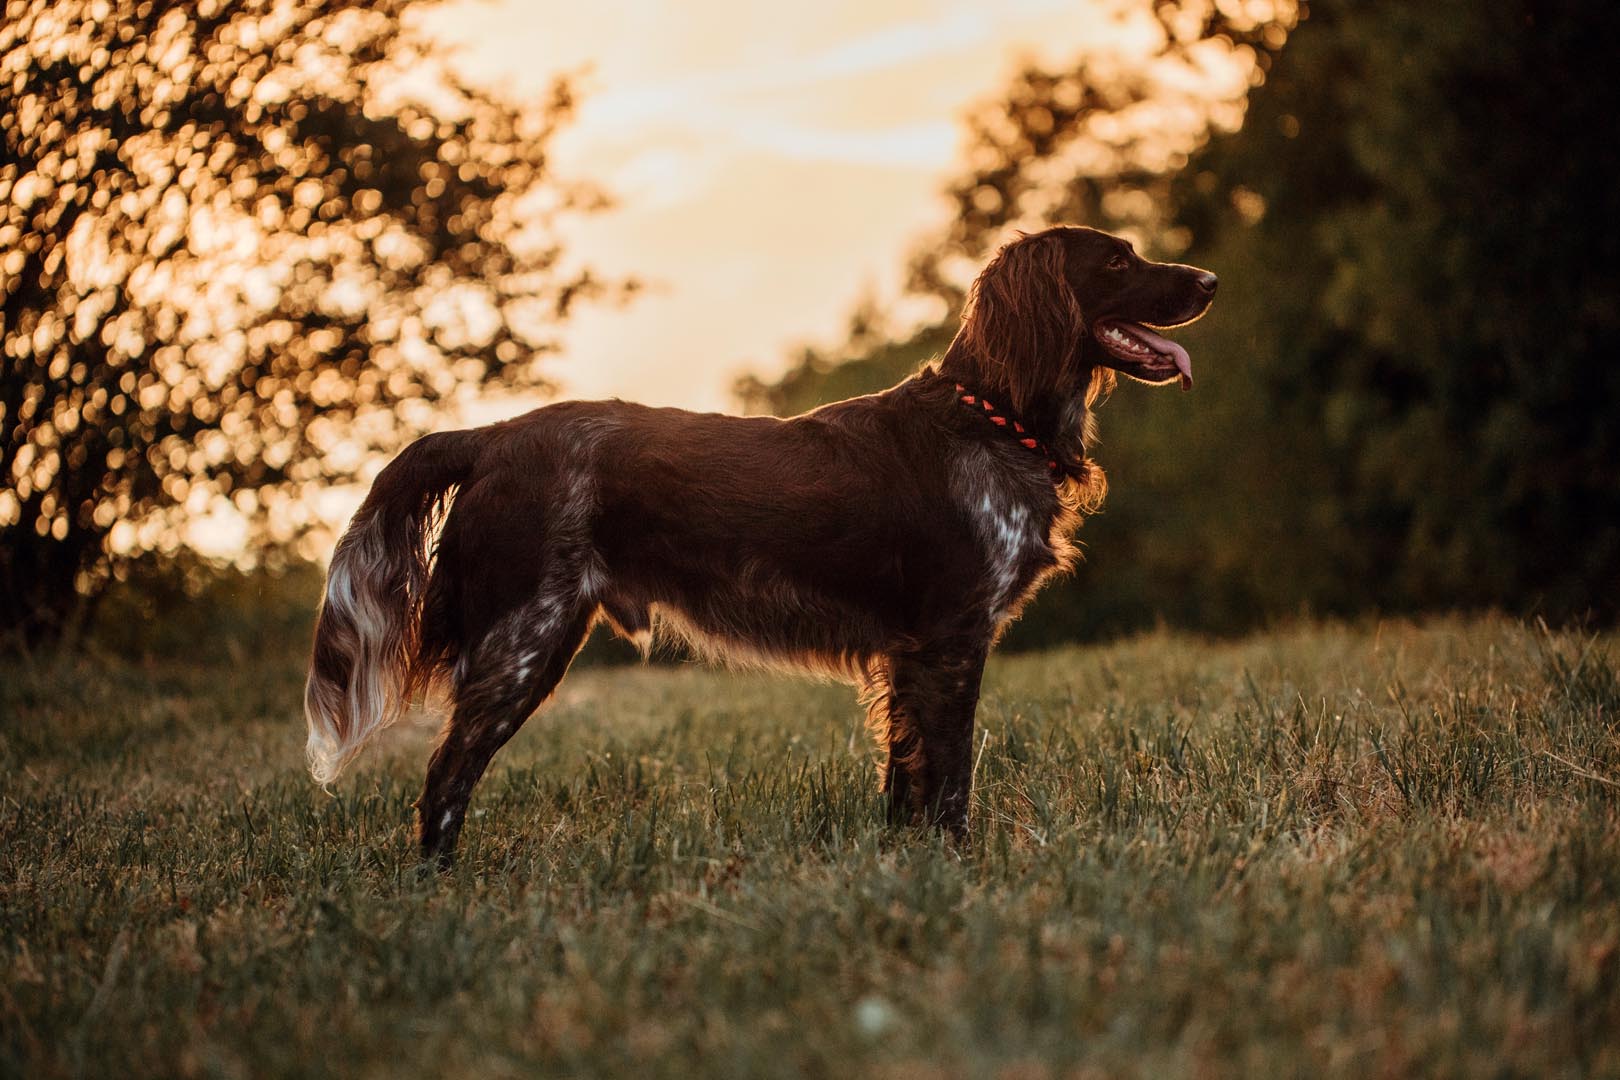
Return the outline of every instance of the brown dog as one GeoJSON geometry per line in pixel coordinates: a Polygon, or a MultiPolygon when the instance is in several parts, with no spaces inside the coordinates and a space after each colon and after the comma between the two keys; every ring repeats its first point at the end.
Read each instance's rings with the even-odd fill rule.
{"type": "Polygon", "coordinates": [[[958,336],[942,358],[886,392],[828,405],[792,420],[700,414],[618,402],[563,402],[487,428],[430,435],[412,444],[378,478],[333,556],[306,692],[310,768],[320,782],[333,780],[371,734],[397,719],[413,694],[444,683],[454,710],[430,764],[418,809],[423,856],[449,865],[472,790],[495,753],[556,686],[598,618],[644,646],[654,632],[669,633],[720,659],[806,668],[850,678],[865,688],[873,727],[888,753],[883,785],[894,822],[922,816],[961,835],[967,828],[974,718],[983,664],[993,643],[1043,581],[1072,562],[1071,532],[1104,491],[1103,475],[1087,458],[1092,404],[1118,371],[1147,382],[1192,381],[1186,351],[1145,326],[1172,327],[1199,318],[1211,304],[1217,278],[1203,269],[1142,260],[1125,241],[1088,228],[1056,227],[1006,245],[976,281],[958,336]]]}

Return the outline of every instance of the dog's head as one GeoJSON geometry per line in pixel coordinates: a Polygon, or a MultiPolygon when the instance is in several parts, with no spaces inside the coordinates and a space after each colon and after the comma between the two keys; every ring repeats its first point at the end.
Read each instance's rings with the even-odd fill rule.
{"type": "Polygon", "coordinates": [[[1218,281],[1213,273],[1191,266],[1155,262],[1140,257],[1128,242],[1093,228],[1062,226],[1019,237],[1002,248],[973,284],[958,341],[972,369],[963,373],[987,390],[993,386],[1006,393],[1015,409],[1046,427],[1050,440],[1073,467],[1083,463],[1087,406],[1112,383],[1113,371],[1153,385],[1180,380],[1185,390],[1192,386],[1191,361],[1186,350],[1159,332],[1199,319],[1211,305],[1218,281]]]}
{"type": "Polygon", "coordinates": [[[1140,257],[1128,242],[1092,229],[1068,228],[1057,231],[1065,248],[1065,280],[1071,291],[1079,299],[1084,328],[1089,333],[1083,351],[1091,361],[1147,383],[1162,384],[1179,379],[1184,390],[1192,387],[1191,361],[1185,348],[1157,333],[1198,320],[1211,306],[1217,286],[1216,274],[1193,266],[1154,262],[1140,257]]]}
{"type": "Polygon", "coordinates": [[[1092,228],[1063,226],[1024,236],[1004,246],[974,284],[964,322],[965,344],[984,361],[1001,368],[1015,396],[1022,385],[1032,391],[1085,385],[1095,367],[1105,367],[1152,385],[1180,380],[1184,389],[1192,387],[1191,361],[1185,349],[1158,332],[1195,321],[1209,309],[1217,287],[1217,275],[1197,267],[1144,260],[1127,241],[1092,228]]]}

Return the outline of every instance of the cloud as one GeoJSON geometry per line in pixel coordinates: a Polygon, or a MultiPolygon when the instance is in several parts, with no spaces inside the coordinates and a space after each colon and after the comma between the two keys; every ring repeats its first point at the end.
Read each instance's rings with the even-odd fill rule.
{"type": "MultiPolygon", "coordinates": [[[[893,25],[805,56],[786,59],[768,58],[758,63],[683,77],[609,86],[584,97],[580,124],[596,137],[606,139],[642,133],[655,125],[666,132],[672,127],[712,135],[739,134],[761,147],[781,148],[792,156],[849,156],[856,161],[917,161],[923,152],[932,163],[954,150],[955,142],[942,140],[941,131],[950,126],[948,119],[884,132],[863,132],[846,142],[830,131],[784,128],[780,100],[768,104],[765,99],[795,92],[813,109],[817,85],[834,84],[845,90],[851,80],[939,60],[950,55],[994,46],[997,19],[1006,19],[1006,11],[993,18],[978,6],[893,25]],[[755,116],[768,113],[772,118],[768,125],[755,116]]],[[[1011,6],[1020,17],[1066,7],[1055,0],[1028,0],[1011,6]]]]}
{"type": "Polygon", "coordinates": [[[954,125],[947,122],[923,123],[860,131],[817,129],[768,123],[747,122],[730,126],[731,133],[752,146],[800,161],[821,160],[866,165],[923,169],[933,172],[944,162],[948,162],[958,143],[958,133],[954,125]]]}

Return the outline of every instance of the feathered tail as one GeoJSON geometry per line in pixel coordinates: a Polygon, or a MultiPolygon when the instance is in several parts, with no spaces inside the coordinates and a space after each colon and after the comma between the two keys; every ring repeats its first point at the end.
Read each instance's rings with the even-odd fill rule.
{"type": "Polygon", "coordinates": [[[323,785],[335,779],[371,737],[400,718],[417,679],[422,603],[432,565],[432,540],[451,490],[464,482],[476,459],[479,435],[475,430],[431,434],[414,442],[380,474],[334,552],[317,626],[305,697],[308,738],[306,753],[312,776],[323,785]]]}

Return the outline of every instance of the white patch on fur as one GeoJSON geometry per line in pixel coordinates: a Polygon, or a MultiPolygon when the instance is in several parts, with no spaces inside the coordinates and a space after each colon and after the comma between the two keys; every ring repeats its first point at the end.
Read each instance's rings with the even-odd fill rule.
{"type": "Polygon", "coordinates": [[[1029,583],[1031,562],[1050,549],[1044,528],[1028,505],[1019,499],[1018,479],[1006,476],[988,452],[976,451],[963,455],[953,472],[953,489],[970,518],[986,559],[988,599],[992,620],[999,624],[1009,613],[1029,583]]]}
{"type": "Polygon", "coordinates": [[[1038,538],[1029,527],[1031,516],[1027,508],[1016,503],[997,503],[988,493],[981,498],[976,527],[986,546],[995,593],[995,613],[998,620],[1006,608],[1021,575],[1026,553],[1038,538]]]}
{"type": "MultiPolygon", "coordinates": [[[[502,618],[473,649],[463,654],[456,667],[453,693],[458,703],[475,700],[481,702],[488,720],[500,719],[498,734],[504,734],[527,716],[501,716],[501,710],[518,708],[517,702],[530,694],[534,680],[543,671],[555,649],[572,644],[561,637],[582,604],[573,583],[563,579],[544,588],[529,603],[502,618]]],[[[477,726],[465,729],[468,740],[476,739],[477,726]]]]}
{"type": "Polygon", "coordinates": [[[598,555],[593,551],[583,564],[580,580],[581,591],[587,600],[596,601],[603,595],[607,581],[607,575],[598,555]]]}

